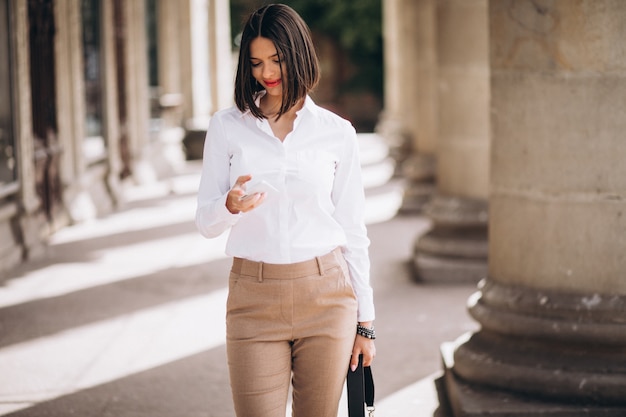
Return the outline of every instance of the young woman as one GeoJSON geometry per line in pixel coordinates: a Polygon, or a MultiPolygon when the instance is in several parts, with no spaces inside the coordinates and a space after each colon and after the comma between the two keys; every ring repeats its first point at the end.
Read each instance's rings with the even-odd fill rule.
{"type": "Polygon", "coordinates": [[[308,95],[318,82],[319,66],[308,27],[294,10],[284,5],[276,4],[263,7],[251,14],[244,27],[235,85],[235,106],[213,115],[206,137],[196,219],[198,230],[206,237],[214,237],[230,229],[226,252],[234,258],[229,280],[229,294],[227,304],[227,354],[235,409],[238,417],[284,417],[290,383],[293,389],[293,416],[335,417],[348,368],[355,369],[360,353],[367,367],[375,355],[373,323],[374,311],[372,290],[369,283],[369,241],[363,219],[364,196],[355,130],[349,122],[315,104],[308,95]]]}

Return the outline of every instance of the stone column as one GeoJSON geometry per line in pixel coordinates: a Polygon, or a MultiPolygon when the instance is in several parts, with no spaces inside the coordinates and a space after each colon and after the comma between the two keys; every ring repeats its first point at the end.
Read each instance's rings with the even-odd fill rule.
{"type": "Polygon", "coordinates": [[[401,167],[402,175],[409,181],[405,193],[401,212],[417,212],[422,210],[435,192],[436,154],[438,131],[438,122],[437,61],[436,4],[434,0],[421,0],[416,2],[411,2],[411,7],[415,9],[414,16],[403,16],[414,19],[408,22],[415,32],[414,42],[409,42],[408,46],[413,49],[417,59],[415,68],[408,68],[412,72],[406,76],[415,79],[416,87],[415,91],[410,91],[414,100],[406,115],[410,122],[413,141],[413,151],[401,167]]]}
{"type": "Polygon", "coordinates": [[[573,416],[626,416],[626,278],[626,147],[623,139],[626,128],[626,2],[619,0],[519,2],[510,0],[490,2],[489,13],[490,33],[493,140],[489,230],[489,277],[470,300],[470,314],[481,324],[481,330],[443,349],[446,369],[441,391],[456,416],[478,415],[573,416]]]}
{"type": "Polygon", "coordinates": [[[376,130],[386,140],[390,147],[391,156],[395,159],[398,173],[408,180],[401,209],[404,213],[420,211],[423,205],[433,193],[435,169],[434,154],[436,145],[437,129],[436,111],[437,107],[436,80],[435,11],[434,0],[385,0],[383,4],[383,18],[385,69],[385,108],[376,130]]]}
{"type": "Polygon", "coordinates": [[[183,78],[183,89],[185,97],[185,119],[186,135],[184,141],[185,148],[188,159],[201,159],[206,131],[211,115],[218,110],[230,106],[233,102],[234,73],[232,63],[230,24],[230,13],[228,0],[192,0],[189,5],[190,11],[184,35],[188,38],[189,48],[184,49],[189,55],[184,57],[184,69],[189,76],[183,78]]]}
{"type": "Polygon", "coordinates": [[[189,47],[189,38],[184,36],[184,29],[188,30],[188,22],[189,4],[190,0],[179,1],[159,0],[157,6],[158,84],[159,82],[158,103],[160,111],[159,129],[152,135],[150,145],[143,150],[143,165],[138,171],[139,181],[144,182],[167,178],[181,171],[184,161],[184,155],[182,142],[184,137],[183,114],[185,104],[183,90],[183,77],[190,77],[189,73],[184,69],[186,65],[184,60],[185,52],[189,47]]]}
{"type": "Polygon", "coordinates": [[[157,13],[158,19],[158,40],[159,100],[163,125],[162,134],[169,129],[171,133],[182,125],[184,106],[183,82],[183,76],[189,77],[187,62],[184,58],[189,47],[189,38],[182,29],[188,24],[189,0],[174,2],[167,0],[159,0],[157,13]]]}
{"type": "Polygon", "coordinates": [[[416,109],[416,77],[410,75],[408,68],[415,68],[417,64],[417,53],[414,42],[416,25],[409,25],[409,16],[414,16],[415,8],[413,3],[408,0],[386,0],[382,2],[384,61],[384,110],[377,128],[389,143],[392,154],[397,161],[401,162],[406,159],[408,150],[413,148],[412,141],[417,132],[412,130],[411,121],[406,115],[410,114],[409,109],[416,109]]]}
{"type": "MultiPolygon", "coordinates": [[[[120,129],[118,107],[118,98],[115,44],[115,28],[113,2],[105,1],[101,7],[103,66],[103,94],[104,132],[107,149],[107,158],[108,166],[106,170],[106,185],[114,206],[120,202],[121,195],[120,182],[120,173],[122,168],[119,145],[120,129]]],[[[106,199],[95,197],[100,206],[106,199]]]]}
{"type": "Polygon", "coordinates": [[[15,47],[12,52],[15,60],[15,72],[13,76],[15,89],[16,103],[16,120],[15,124],[16,134],[16,143],[19,148],[18,156],[19,160],[18,166],[18,176],[21,182],[20,189],[20,204],[27,215],[33,215],[40,207],[41,203],[35,188],[36,182],[34,168],[34,152],[32,126],[32,103],[30,69],[28,8],[26,3],[16,0],[12,0],[9,10],[13,12],[14,36],[15,47]]]}
{"type": "MultiPolygon", "coordinates": [[[[212,70],[209,66],[209,54],[211,39],[209,33],[214,31],[215,27],[209,21],[209,11],[211,0],[188,0],[181,3],[180,30],[180,65],[182,89],[184,105],[183,116],[185,127],[194,129],[198,127],[206,131],[211,110],[210,74],[212,70]]],[[[223,41],[229,46],[229,39],[223,41]]],[[[230,58],[225,64],[230,64],[230,58]]]]}
{"type": "MultiPolygon", "coordinates": [[[[145,1],[124,1],[123,5],[126,18],[126,30],[128,34],[126,38],[125,59],[127,64],[126,71],[127,121],[129,146],[133,165],[137,165],[143,147],[147,146],[149,137],[150,99],[148,73],[148,64],[146,23],[146,10],[145,1]]],[[[133,174],[137,167],[133,166],[133,174]]]]}
{"type": "Polygon", "coordinates": [[[57,84],[57,122],[59,143],[63,150],[60,176],[64,187],[71,187],[81,172],[80,160],[82,148],[83,130],[77,121],[82,121],[83,107],[78,104],[84,100],[81,95],[75,93],[77,89],[82,94],[82,85],[83,77],[80,60],[76,59],[82,47],[80,43],[80,13],[78,1],[57,0],[54,5],[56,27],[55,48],[55,56],[57,84]],[[73,87],[80,82],[81,88],[73,87]],[[79,136],[81,142],[76,142],[79,136]]]}
{"type": "Polygon", "coordinates": [[[41,257],[45,250],[44,243],[47,237],[47,221],[41,210],[41,202],[37,194],[34,162],[34,140],[32,130],[32,103],[29,49],[29,31],[28,8],[26,2],[13,0],[9,9],[13,13],[14,35],[15,48],[13,52],[16,72],[13,76],[15,89],[16,105],[16,121],[15,125],[16,141],[19,151],[18,176],[20,180],[19,205],[15,214],[19,215],[20,238],[23,248],[22,259],[35,259],[41,257]]]}
{"type": "Polygon", "coordinates": [[[477,281],[485,276],[487,268],[487,210],[489,154],[489,86],[487,0],[440,0],[437,4],[437,42],[439,93],[437,156],[437,194],[424,208],[424,212],[433,222],[433,229],[416,241],[414,262],[419,279],[427,281],[477,281]]]}
{"type": "Polygon", "coordinates": [[[230,30],[230,5],[229,0],[210,0],[209,5],[209,77],[211,96],[211,105],[210,112],[212,114],[219,110],[227,107],[233,104],[234,100],[233,94],[234,78],[233,56],[231,49],[232,44],[230,30]]]}
{"type": "Polygon", "coordinates": [[[82,178],[88,170],[83,152],[85,136],[85,94],[82,52],[82,29],[80,5],[80,1],[74,0],[56,0],[55,5],[55,17],[57,32],[55,39],[57,89],[57,108],[58,138],[63,150],[61,157],[60,174],[63,185],[63,202],[71,223],[79,222],[94,218],[97,214],[98,209],[90,194],[93,185],[82,178]]]}

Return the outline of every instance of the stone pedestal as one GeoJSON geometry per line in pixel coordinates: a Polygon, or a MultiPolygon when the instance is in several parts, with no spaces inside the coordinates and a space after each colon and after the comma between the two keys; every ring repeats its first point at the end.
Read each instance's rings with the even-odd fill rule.
{"type": "Polygon", "coordinates": [[[502,416],[626,416],[626,283],[623,270],[626,265],[626,150],[623,139],[626,123],[626,45],[620,40],[626,38],[626,3],[615,0],[600,0],[591,2],[490,2],[490,31],[493,150],[491,160],[491,187],[489,201],[489,276],[469,302],[469,313],[481,324],[481,330],[443,348],[445,377],[439,382],[441,397],[454,417],[479,415],[502,416]]]}
{"type": "Polygon", "coordinates": [[[400,208],[400,212],[409,214],[422,212],[425,206],[435,193],[436,188],[435,184],[436,166],[436,160],[434,155],[414,153],[400,164],[400,171],[406,182],[405,190],[402,205],[400,208]]]}
{"type": "Polygon", "coordinates": [[[441,406],[449,416],[488,416],[502,417],[510,415],[588,417],[626,415],[626,399],[623,394],[626,381],[626,357],[624,353],[626,335],[622,318],[626,315],[626,295],[586,295],[503,285],[491,280],[483,281],[478,292],[470,298],[470,313],[481,325],[481,332],[461,336],[456,342],[444,344],[441,349],[445,375],[437,382],[441,406]]]}
{"type": "Polygon", "coordinates": [[[433,228],[416,241],[413,258],[417,281],[440,282],[477,282],[486,276],[487,272],[487,208],[484,200],[475,200],[438,195],[424,206],[424,212],[433,222],[433,228]]]}
{"type": "Polygon", "coordinates": [[[464,281],[477,282],[486,276],[487,266],[487,211],[489,142],[489,90],[487,12],[487,2],[483,0],[443,0],[436,3],[438,74],[439,87],[438,96],[439,113],[436,177],[437,186],[434,199],[424,206],[424,213],[433,221],[433,228],[426,235],[419,237],[415,245],[414,261],[417,281],[464,281]]]}

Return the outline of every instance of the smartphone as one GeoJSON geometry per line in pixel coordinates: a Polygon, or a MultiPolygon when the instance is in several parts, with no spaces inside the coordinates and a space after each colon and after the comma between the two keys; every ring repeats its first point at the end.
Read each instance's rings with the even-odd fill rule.
{"type": "Polygon", "coordinates": [[[252,185],[246,189],[246,194],[240,198],[243,200],[247,199],[259,193],[265,193],[268,195],[278,191],[277,189],[266,181],[262,180],[252,185]]]}

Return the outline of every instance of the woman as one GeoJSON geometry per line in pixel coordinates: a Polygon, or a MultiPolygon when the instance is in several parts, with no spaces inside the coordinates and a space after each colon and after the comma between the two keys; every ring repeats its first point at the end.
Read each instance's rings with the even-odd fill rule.
{"type": "Polygon", "coordinates": [[[206,237],[214,237],[231,229],[225,252],[234,258],[230,275],[227,308],[227,352],[231,385],[236,413],[240,417],[284,417],[290,381],[293,389],[293,415],[297,417],[316,416],[335,416],[348,367],[354,370],[362,353],[364,365],[370,365],[375,354],[373,322],[374,308],[369,276],[368,239],[363,219],[364,198],[355,130],[349,122],[315,104],[308,95],[318,82],[319,66],[308,27],[294,10],[282,4],[264,6],[251,14],[244,27],[235,85],[235,106],[216,113],[212,119],[206,137],[196,219],[198,230],[206,237]]]}

